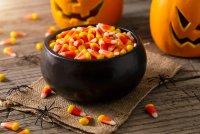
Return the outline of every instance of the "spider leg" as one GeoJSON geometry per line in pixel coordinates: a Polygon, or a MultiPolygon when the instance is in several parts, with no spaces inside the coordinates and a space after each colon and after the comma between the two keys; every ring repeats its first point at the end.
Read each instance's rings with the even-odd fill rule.
{"type": "Polygon", "coordinates": [[[44,113],[43,113],[36,119],[35,124],[36,125],[39,119],[42,120],[42,116],[44,116],[44,113]]]}
{"type": "Polygon", "coordinates": [[[164,86],[168,89],[169,89],[166,82],[163,82],[164,86]]]}
{"type": "Polygon", "coordinates": [[[161,81],[159,81],[159,85],[158,86],[162,85],[163,82],[161,81]]]}
{"type": "Polygon", "coordinates": [[[149,82],[151,82],[159,78],[155,77],[151,77],[153,78],[149,78],[148,81],[149,82]]]}
{"type": "Polygon", "coordinates": [[[11,88],[7,93],[7,95],[11,95],[14,90],[16,90],[16,88],[11,88]]]}
{"type": "Polygon", "coordinates": [[[49,111],[55,103],[55,100],[49,107],[47,110],[49,111]]]}
{"type": "Polygon", "coordinates": [[[61,117],[55,114],[56,113],[49,112],[48,111],[49,115],[53,115],[59,118],[61,117]]]}
{"type": "Polygon", "coordinates": [[[14,109],[8,108],[8,111],[6,115],[6,118],[8,118],[10,114],[13,110],[14,109]]]}
{"type": "Polygon", "coordinates": [[[175,86],[176,86],[175,81],[172,79],[167,80],[171,83],[175,86]]]}
{"type": "Polygon", "coordinates": [[[53,107],[47,110],[51,111],[53,109],[61,109],[61,107],[53,107]]]}
{"type": "Polygon", "coordinates": [[[52,127],[54,124],[53,118],[49,116],[50,121],[51,119],[52,127]]]}
{"type": "Polygon", "coordinates": [[[43,122],[43,118],[42,117],[40,122],[41,124],[41,128],[43,128],[43,124],[42,126],[43,122]]]}

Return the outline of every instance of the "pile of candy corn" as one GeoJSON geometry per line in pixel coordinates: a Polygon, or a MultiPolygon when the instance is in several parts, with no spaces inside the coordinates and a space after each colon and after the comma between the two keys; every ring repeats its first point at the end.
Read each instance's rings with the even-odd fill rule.
{"type": "Polygon", "coordinates": [[[82,60],[95,60],[102,59],[111,58],[116,56],[125,54],[133,50],[133,49],[136,45],[136,41],[134,37],[131,34],[131,32],[123,32],[119,29],[112,26],[100,23],[95,26],[81,27],[74,28],[70,30],[64,31],[57,35],[56,40],[52,40],[50,44],[49,45],[52,50],[60,55],[70,58],[82,60]]]}
{"type": "MultiPolygon", "coordinates": [[[[67,110],[68,113],[76,116],[82,117],[79,121],[80,124],[83,125],[87,125],[92,121],[92,117],[87,115],[86,114],[83,110],[73,105],[69,105],[68,109],[67,110]]],[[[98,122],[110,125],[116,125],[116,122],[114,121],[109,117],[105,115],[99,115],[97,119],[98,122]]]]}
{"type": "MultiPolygon", "coordinates": [[[[1,125],[1,127],[14,131],[18,131],[20,128],[20,124],[17,122],[2,122],[1,125]]],[[[29,129],[25,129],[21,131],[17,134],[31,134],[31,133],[29,129]]]]}

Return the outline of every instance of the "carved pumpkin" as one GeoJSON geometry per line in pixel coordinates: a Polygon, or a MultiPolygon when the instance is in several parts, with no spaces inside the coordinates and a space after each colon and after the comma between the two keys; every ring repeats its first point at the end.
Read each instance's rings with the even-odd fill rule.
{"type": "Polygon", "coordinates": [[[51,7],[53,16],[56,22],[61,28],[78,25],[89,24],[94,24],[100,22],[113,25],[117,23],[119,20],[121,16],[122,12],[123,0],[75,0],[51,0],[51,7]]]}
{"type": "Polygon", "coordinates": [[[150,13],[150,25],[152,36],[155,42],[160,49],[165,52],[172,55],[184,57],[200,57],[200,4],[200,0],[152,0],[152,3],[150,13]]]}

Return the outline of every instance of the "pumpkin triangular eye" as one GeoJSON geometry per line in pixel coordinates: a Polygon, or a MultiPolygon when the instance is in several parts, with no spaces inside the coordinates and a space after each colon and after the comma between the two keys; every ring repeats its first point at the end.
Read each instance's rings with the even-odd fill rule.
{"type": "Polygon", "coordinates": [[[184,29],[188,24],[189,24],[189,22],[186,18],[185,16],[184,18],[184,16],[178,8],[177,9],[177,10],[179,17],[181,23],[184,29]]]}
{"type": "Polygon", "coordinates": [[[200,23],[196,28],[196,30],[200,30],[200,23]]]}

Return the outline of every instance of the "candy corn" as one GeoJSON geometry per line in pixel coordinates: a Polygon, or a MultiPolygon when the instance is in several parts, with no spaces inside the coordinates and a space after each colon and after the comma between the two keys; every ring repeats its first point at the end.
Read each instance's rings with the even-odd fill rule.
{"type": "Polygon", "coordinates": [[[39,43],[36,44],[36,49],[40,51],[43,49],[43,44],[39,43]]]}
{"type": "Polygon", "coordinates": [[[57,27],[51,26],[45,34],[45,38],[46,37],[55,32],[56,32],[57,29],[55,28],[57,27]]]}
{"type": "Polygon", "coordinates": [[[101,23],[100,23],[95,26],[79,27],[64,31],[56,35],[56,39],[51,41],[49,45],[52,50],[60,55],[70,58],[81,60],[95,60],[113,58],[113,57],[123,55],[127,53],[132,51],[134,49],[136,42],[135,38],[133,37],[131,32],[124,32],[119,29],[117,29],[113,26],[108,25],[101,23]]]}
{"type": "Polygon", "coordinates": [[[37,13],[33,13],[31,14],[26,15],[25,14],[24,19],[31,20],[35,20],[39,19],[39,15],[37,13]]]}
{"type": "Polygon", "coordinates": [[[0,46],[3,45],[14,45],[16,43],[16,39],[15,38],[11,38],[9,39],[8,39],[0,41],[0,46]]]}
{"type": "Polygon", "coordinates": [[[70,105],[67,110],[67,112],[73,115],[78,116],[82,116],[82,117],[86,116],[85,112],[81,110],[82,109],[75,107],[77,106],[71,105],[70,105]]]}
{"type": "Polygon", "coordinates": [[[25,129],[20,132],[17,134],[31,134],[29,129],[25,129]]]}
{"type": "Polygon", "coordinates": [[[10,37],[13,38],[22,37],[28,35],[24,32],[17,31],[14,31],[10,32],[10,37]]]}
{"type": "Polygon", "coordinates": [[[41,93],[41,98],[43,98],[43,99],[49,96],[53,93],[54,93],[53,89],[49,86],[48,85],[44,87],[41,93]]]}
{"type": "Polygon", "coordinates": [[[116,125],[116,122],[114,121],[110,118],[105,115],[100,115],[98,118],[98,122],[100,122],[106,124],[112,125],[116,125]]]}
{"type": "Polygon", "coordinates": [[[3,53],[12,57],[16,57],[16,53],[10,48],[7,47],[3,49],[3,53]]]}
{"type": "Polygon", "coordinates": [[[86,116],[82,118],[79,120],[79,123],[82,125],[88,125],[92,118],[91,116],[86,116]]]}
{"type": "Polygon", "coordinates": [[[1,126],[8,129],[15,131],[16,131],[20,128],[20,124],[17,122],[4,122],[0,124],[2,125],[1,126]]]}
{"type": "Polygon", "coordinates": [[[158,117],[158,114],[156,110],[154,105],[152,104],[147,104],[145,107],[145,109],[148,113],[149,114],[153,117],[156,118],[158,117]]]}
{"type": "Polygon", "coordinates": [[[0,80],[1,82],[5,81],[5,75],[0,73],[0,80]]]}

